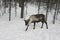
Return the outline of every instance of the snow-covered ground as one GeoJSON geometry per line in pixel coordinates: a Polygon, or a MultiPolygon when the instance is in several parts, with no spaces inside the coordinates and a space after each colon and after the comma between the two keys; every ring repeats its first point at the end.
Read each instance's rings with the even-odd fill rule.
{"type": "MultiPolygon", "coordinates": [[[[26,27],[23,19],[20,18],[20,9],[21,8],[17,7],[17,16],[15,18],[14,9],[13,7],[12,10],[12,20],[10,21],[8,21],[8,12],[5,14],[1,17],[0,18],[0,40],[60,40],[60,23],[59,25],[60,21],[57,21],[56,19],[56,24],[52,24],[52,17],[53,17],[49,12],[48,19],[48,29],[46,29],[46,25],[44,23],[44,28],[43,29],[39,28],[41,27],[41,23],[36,24],[36,28],[37,29],[33,30],[33,24],[30,25],[28,31],[25,31],[26,27]]],[[[36,6],[29,4],[28,7],[27,11],[28,10],[27,14],[28,13],[27,15],[24,15],[24,17],[29,16],[33,14],[37,14],[38,13],[37,9],[38,10],[37,6],[36,6]]],[[[40,13],[41,13],[45,14],[45,10],[43,9],[42,8],[44,7],[41,7],[40,13]]],[[[26,14],[26,11],[23,12],[26,14]]],[[[53,10],[52,13],[54,12],[53,10]]],[[[6,10],[8,11],[8,9],[6,10]]]]}

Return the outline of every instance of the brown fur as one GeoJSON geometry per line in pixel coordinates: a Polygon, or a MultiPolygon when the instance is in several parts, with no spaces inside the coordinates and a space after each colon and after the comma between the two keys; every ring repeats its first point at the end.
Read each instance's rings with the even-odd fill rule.
{"type": "Polygon", "coordinates": [[[43,28],[43,24],[45,23],[48,30],[48,26],[47,23],[45,19],[45,15],[43,14],[38,14],[34,15],[31,15],[28,20],[25,20],[25,25],[27,25],[26,32],[29,26],[29,24],[34,23],[34,28],[32,29],[35,29],[35,23],[39,22],[43,23],[42,24],[41,28],[43,28]]]}

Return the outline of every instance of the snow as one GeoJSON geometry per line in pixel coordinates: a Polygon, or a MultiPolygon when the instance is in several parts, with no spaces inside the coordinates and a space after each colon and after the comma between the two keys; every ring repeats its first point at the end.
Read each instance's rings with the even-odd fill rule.
{"type": "MultiPolygon", "coordinates": [[[[25,31],[26,27],[25,24],[24,19],[21,19],[20,16],[20,9],[21,8],[17,7],[18,11],[17,9],[17,16],[15,18],[14,9],[13,7],[12,10],[12,15],[11,13],[12,17],[12,20],[10,21],[8,21],[8,13],[7,11],[5,15],[4,13],[4,15],[0,17],[0,40],[60,40],[60,23],[59,25],[60,21],[57,22],[57,20],[56,20],[56,24],[52,24],[52,19],[53,15],[52,17],[50,13],[49,12],[48,21],[48,29],[46,29],[46,25],[44,23],[43,29],[39,28],[41,27],[41,23],[37,23],[36,26],[35,30],[33,30],[33,24],[30,25],[27,31],[25,31]]],[[[37,9],[38,11],[37,7],[33,6],[35,5],[30,5],[29,3],[28,8],[28,14],[26,15],[23,15],[27,17],[28,16],[33,15],[31,14],[36,14],[38,12],[37,9]]],[[[41,9],[43,12],[40,13],[43,13],[45,14],[45,11],[41,9]]],[[[25,11],[23,12],[26,14],[25,11]]]]}

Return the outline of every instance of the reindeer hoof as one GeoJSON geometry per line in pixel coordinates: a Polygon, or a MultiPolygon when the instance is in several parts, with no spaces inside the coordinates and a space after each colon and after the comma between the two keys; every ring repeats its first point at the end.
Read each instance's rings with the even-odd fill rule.
{"type": "Polygon", "coordinates": [[[48,27],[47,28],[48,30],[48,27]]]}
{"type": "Polygon", "coordinates": [[[42,26],[41,28],[43,28],[42,26]]]}
{"type": "Polygon", "coordinates": [[[34,27],[33,29],[35,29],[34,27]]]}
{"type": "Polygon", "coordinates": [[[35,29],[34,27],[33,29],[35,29]]]}
{"type": "Polygon", "coordinates": [[[27,31],[26,29],[25,31],[27,31]]]}
{"type": "Polygon", "coordinates": [[[28,29],[24,30],[27,31],[27,30],[28,29]]]}

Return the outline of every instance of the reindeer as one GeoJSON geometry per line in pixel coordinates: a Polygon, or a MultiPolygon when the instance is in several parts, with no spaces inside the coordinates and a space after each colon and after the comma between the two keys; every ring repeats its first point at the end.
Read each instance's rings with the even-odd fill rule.
{"type": "Polygon", "coordinates": [[[36,15],[31,15],[27,20],[23,20],[25,21],[25,25],[27,25],[27,27],[25,31],[27,31],[27,30],[29,26],[29,24],[34,23],[34,25],[33,29],[35,29],[35,24],[39,22],[43,23],[42,24],[41,28],[43,28],[43,25],[45,22],[47,30],[48,28],[47,21],[45,19],[45,15],[43,14],[34,14],[36,15]]]}

